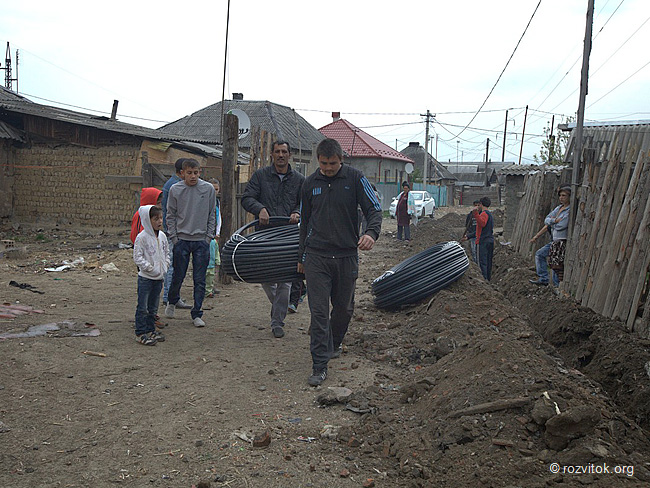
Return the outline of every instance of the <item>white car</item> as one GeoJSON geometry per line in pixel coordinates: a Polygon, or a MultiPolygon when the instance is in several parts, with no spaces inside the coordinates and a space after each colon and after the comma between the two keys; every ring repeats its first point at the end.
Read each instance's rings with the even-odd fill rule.
{"type": "MultiPolygon", "coordinates": [[[[436,207],[435,200],[427,191],[411,191],[415,200],[416,212],[419,218],[427,216],[434,217],[434,212],[436,207]]],[[[389,209],[390,218],[396,218],[396,208],[398,200],[397,196],[392,199],[389,209]]]]}

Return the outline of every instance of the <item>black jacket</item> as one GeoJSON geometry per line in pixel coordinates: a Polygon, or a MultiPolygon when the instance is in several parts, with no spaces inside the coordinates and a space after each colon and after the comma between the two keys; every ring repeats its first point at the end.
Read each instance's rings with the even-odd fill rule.
{"type": "Polygon", "coordinates": [[[299,253],[299,262],[304,262],[305,251],[327,257],[341,257],[356,256],[359,237],[359,220],[357,208],[360,207],[368,223],[366,234],[377,240],[381,230],[382,216],[380,204],[371,185],[362,172],[357,169],[344,164],[336,175],[331,178],[322,175],[319,169],[305,179],[302,190],[302,200],[299,253]]]}
{"type": "Polygon", "coordinates": [[[261,210],[265,207],[270,216],[281,216],[288,217],[293,213],[300,213],[300,191],[305,179],[303,175],[295,171],[289,166],[285,177],[281,180],[272,164],[254,172],[244,191],[241,202],[243,208],[258,218],[261,210]]]}

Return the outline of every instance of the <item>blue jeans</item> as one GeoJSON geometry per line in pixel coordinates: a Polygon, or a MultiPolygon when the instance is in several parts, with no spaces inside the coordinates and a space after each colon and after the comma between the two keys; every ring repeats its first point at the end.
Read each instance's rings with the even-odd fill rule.
{"type": "MultiPolygon", "coordinates": [[[[535,257],[536,271],[540,281],[545,283],[549,283],[548,263],[547,261],[551,244],[550,242],[535,252],[535,257]]],[[[559,279],[557,275],[552,271],[552,277],[554,286],[559,286],[559,279]]]]}
{"type": "Polygon", "coordinates": [[[194,288],[193,293],[194,303],[191,312],[192,319],[203,316],[202,305],[205,296],[206,284],[206,273],[210,258],[210,244],[204,240],[194,241],[178,240],[174,246],[173,253],[173,261],[174,271],[171,286],[169,290],[168,301],[169,304],[176,304],[180,298],[180,290],[189,265],[191,254],[193,271],[193,282],[194,288]]]}
{"type": "Polygon", "coordinates": [[[478,263],[477,249],[477,245],[475,239],[476,238],[470,238],[469,241],[472,258],[473,262],[478,263]]]}
{"type": "Polygon", "coordinates": [[[155,316],[158,310],[160,295],[163,285],[163,280],[152,280],[138,275],[137,288],[137,304],[135,316],[135,332],[136,336],[155,331],[155,316]]]}
{"type": "Polygon", "coordinates": [[[168,303],[168,296],[169,290],[173,276],[173,270],[174,272],[173,263],[173,243],[169,237],[166,239],[168,240],[170,263],[167,273],[165,276],[164,281],[163,298],[163,302],[168,303]]]}

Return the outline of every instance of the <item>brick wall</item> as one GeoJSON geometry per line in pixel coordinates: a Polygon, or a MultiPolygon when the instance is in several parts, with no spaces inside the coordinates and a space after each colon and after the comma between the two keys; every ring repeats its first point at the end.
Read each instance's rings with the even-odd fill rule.
{"type": "Polygon", "coordinates": [[[140,147],[128,144],[96,148],[86,148],[70,145],[49,146],[34,144],[31,148],[16,150],[14,189],[14,219],[48,227],[58,225],[73,225],[83,227],[106,228],[130,227],[130,223],[137,204],[135,192],[125,183],[105,182],[105,176],[110,175],[130,176],[139,175],[135,170],[140,147]]]}

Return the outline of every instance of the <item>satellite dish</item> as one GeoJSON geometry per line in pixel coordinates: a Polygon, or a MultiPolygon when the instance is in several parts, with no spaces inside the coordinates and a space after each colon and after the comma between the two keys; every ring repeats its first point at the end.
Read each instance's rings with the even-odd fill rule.
{"type": "Polygon", "coordinates": [[[414,170],[414,167],[412,163],[406,163],[405,166],[405,170],[407,174],[411,174],[414,170]]]}
{"type": "Polygon", "coordinates": [[[246,113],[242,110],[238,109],[232,109],[226,113],[234,115],[238,118],[239,132],[239,139],[243,138],[249,134],[251,126],[250,120],[246,113]]]}

